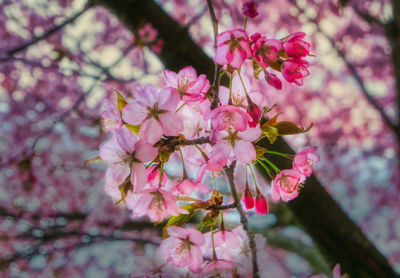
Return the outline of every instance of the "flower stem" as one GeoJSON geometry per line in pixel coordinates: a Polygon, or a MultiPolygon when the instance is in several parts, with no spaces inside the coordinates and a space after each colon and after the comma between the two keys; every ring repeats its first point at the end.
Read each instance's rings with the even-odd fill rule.
{"type": "Polygon", "coordinates": [[[257,159],[257,162],[265,169],[267,173],[271,178],[271,179],[275,179],[274,178],[269,168],[259,159],[257,159]]]}
{"type": "Polygon", "coordinates": [[[272,167],[276,173],[279,173],[281,170],[273,163],[269,160],[265,158],[263,158],[263,162],[264,161],[272,167]]]}
{"type": "Polygon", "coordinates": [[[160,169],[159,183],[159,187],[161,187],[163,172],[164,162],[161,162],[160,169]]]}
{"type": "Polygon", "coordinates": [[[182,148],[179,148],[179,152],[181,160],[183,171],[183,180],[188,178],[187,172],[185,166],[183,156],[181,149],[182,148]]]}
{"type": "Polygon", "coordinates": [[[273,151],[267,151],[269,150],[265,151],[265,153],[270,154],[272,154],[284,157],[290,159],[291,159],[291,155],[286,154],[284,153],[273,151]]]}
{"type": "MultiPolygon", "coordinates": [[[[254,173],[252,167],[251,169],[251,165],[248,165],[249,168],[251,172],[255,185],[256,189],[258,189],[258,187],[254,173]]],[[[246,173],[246,177],[247,179],[247,175],[246,173]]]]}

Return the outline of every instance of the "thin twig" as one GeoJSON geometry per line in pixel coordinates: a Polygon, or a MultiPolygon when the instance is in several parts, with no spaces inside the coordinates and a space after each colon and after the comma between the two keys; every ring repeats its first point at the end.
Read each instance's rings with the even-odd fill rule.
{"type": "Polygon", "coordinates": [[[71,17],[62,22],[61,24],[57,25],[43,33],[41,36],[35,37],[31,40],[20,45],[6,52],[9,57],[11,57],[15,54],[22,51],[36,43],[50,36],[67,25],[73,22],[92,7],[92,5],[87,5],[85,8],[71,17]]]}
{"type": "Polygon", "coordinates": [[[249,241],[249,245],[251,252],[252,261],[253,269],[253,278],[259,278],[259,270],[257,260],[257,253],[255,239],[254,234],[250,231],[247,218],[240,203],[240,200],[237,193],[234,181],[234,171],[236,164],[235,160],[230,167],[225,166],[224,169],[229,182],[230,187],[234,200],[236,209],[240,216],[240,221],[243,227],[247,234],[249,241]]]}
{"type": "MultiPolygon", "coordinates": [[[[220,76],[221,66],[216,63],[215,64],[215,68],[214,79],[212,87],[213,96],[212,94],[213,100],[211,104],[211,110],[217,108],[219,101],[219,96],[220,76]]],[[[217,47],[218,25],[218,21],[216,17],[212,3],[212,0],[207,0],[207,2],[209,9],[212,23],[213,27],[214,37],[214,48],[216,51],[217,47]]]]}

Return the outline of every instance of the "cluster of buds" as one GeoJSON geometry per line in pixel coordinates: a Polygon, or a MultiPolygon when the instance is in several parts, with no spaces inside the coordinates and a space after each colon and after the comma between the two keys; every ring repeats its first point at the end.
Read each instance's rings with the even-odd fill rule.
{"type": "MultiPolygon", "coordinates": [[[[104,100],[103,129],[111,134],[110,139],[100,146],[100,158],[108,164],[105,176],[105,191],[119,203],[125,204],[132,212],[133,217],[147,216],[152,222],[159,223],[170,218],[164,229],[165,238],[159,248],[164,260],[150,263],[157,268],[142,271],[160,275],[171,265],[202,277],[212,274],[235,273],[249,273],[251,265],[246,234],[240,226],[232,230],[225,229],[222,211],[242,206],[238,200],[231,204],[224,204],[215,181],[211,184],[204,183],[206,175],[213,176],[229,169],[233,170],[233,165],[240,164],[246,168],[246,182],[241,201],[248,210],[255,208],[257,214],[268,214],[268,199],[265,193],[270,189],[273,200],[289,201],[299,196],[299,189],[312,171],[312,165],[319,160],[315,147],[309,148],[293,156],[265,149],[260,146],[259,141],[266,137],[272,145],[278,136],[304,132],[308,130],[289,122],[278,122],[277,117],[268,117],[267,100],[264,94],[251,89],[250,80],[240,71],[243,64],[248,58],[263,71],[269,84],[280,89],[283,84],[268,68],[279,71],[287,81],[300,85],[307,74],[308,63],[302,59],[309,54],[310,43],[303,41],[304,33],[295,33],[282,40],[268,39],[257,33],[248,38],[245,30],[237,29],[224,32],[217,36],[215,62],[224,66],[223,74],[229,75],[230,81],[229,87],[211,85],[205,74],[198,75],[195,69],[189,66],[177,72],[164,70],[165,87],[160,90],[153,85],[137,86],[131,99],[126,98],[117,92],[104,100]],[[252,166],[257,163],[271,176],[271,186],[257,183],[252,166]],[[293,160],[293,168],[280,170],[267,155],[279,155],[293,160]],[[182,176],[174,179],[167,177],[166,171],[177,158],[181,160],[182,176]],[[195,211],[204,211],[204,218],[196,230],[188,224],[195,211]],[[251,191],[247,176],[247,168],[252,174],[255,190],[251,191]],[[183,206],[177,202],[187,202],[183,206]]],[[[142,41],[154,41],[156,36],[149,25],[139,32],[142,41]]],[[[251,5],[246,11],[252,15],[256,15],[251,5]]],[[[229,180],[232,189],[238,182],[229,180]]],[[[262,249],[265,242],[256,247],[262,249]]]]}

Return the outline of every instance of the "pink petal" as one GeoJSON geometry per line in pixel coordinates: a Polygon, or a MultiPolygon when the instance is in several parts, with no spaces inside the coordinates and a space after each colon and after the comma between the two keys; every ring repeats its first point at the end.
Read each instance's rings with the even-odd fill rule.
{"type": "Polygon", "coordinates": [[[141,163],[134,163],[132,164],[131,179],[131,184],[133,185],[134,189],[135,192],[139,192],[143,190],[146,184],[146,170],[143,164],[141,163]]]}
{"type": "Polygon", "coordinates": [[[132,131],[125,127],[123,127],[115,131],[115,133],[116,139],[118,143],[126,152],[131,154],[134,151],[136,142],[139,141],[137,137],[132,131]]]}
{"type": "Polygon", "coordinates": [[[141,161],[142,162],[147,162],[151,161],[156,158],[156,157],[158,154],[158,150],[151,145],[153,144],[150,144],[147,142],[143,140],[140,140],[136,143],[135,148],[135,158],[141,161]]]}
{"type": "Polygon", "coordinates": [[[122,113],[122,117],[125,122],[132,125],[137,125],[141,124],[146,117],[147,117],[148,113],[147,109],[143,106],[135,102],[130,102],[132,103],[129,103],[123,108],[122,113]]]}
{"type": "Polygon", "coordinates": [[[143,88],[139,86],[138,85],[135,89],[134,95],[136,102],[145,107],[153,107],[156,102],[158,94],[158,92],[156,88],[152,85],[148,85],[143,88]]]}
{"type": "Polygon", "coordinates": [[[175,112],[180,100],[180,96],[178,92],[176,90],[169,87],[162,90],[160,92],[157,99],[158,105],[158,109],[168,111],[175,112]]]}
{"type": "Polygon", "coordinates": [[[233,152],[237,159],[238,160],[242,162],[242,163],[249,164],[257,158],[256,150],[255,150],[253,145],[249,142],[242,140],[238,141],[236,141],[235,148],[234,146],[233,152]]]}
{"type": "Polygon", "coordinates": [[[194,272],[195,273],[199,271],[203,263],[203,259],[200,247],[192,246],[190,248],[189,255],[189,259],[190,263],[188,266],[190,271],[194,272]]]}
{"type": "Polygon", "coordinates": [[[182,120],[178,114],[167,112],[168,113],[163,113],[158,116],[163,130],[164,135],[169,136],[177,136],[183,129],[184,128],[182,120]]]}
{"type": "Polygon", "coordinates": [[[169,86],[173,87],[174,88],[178,88],[178,76],[175,72],[167,70],[164,70],[164,76],[169,86]]]}
{"type": "Polygon", "coordinates": [[[153,144],[160,140],[163,134],[163,129],[161,125],[158,121],[153,118],[151,118],[144,121],[139,130],[139,137],[147,141],[148,143],[153,144]]]}

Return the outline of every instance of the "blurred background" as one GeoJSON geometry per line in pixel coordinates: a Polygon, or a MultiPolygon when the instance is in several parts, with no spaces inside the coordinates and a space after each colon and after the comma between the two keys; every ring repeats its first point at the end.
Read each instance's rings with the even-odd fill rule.
{"type": "MultiPolygon", "coordinates": [[[[98,147],[108,136],[101,131],[101,100],[115,89],[130,97],[136,84],[152,84],[161,87],[165,84],[163,80],[162,39],[145,40],[136,29],[126,25],[126,15],[117,9],[106,10],[107,1],[61,0],[0,0],[0,274],[5,277],[129,277],[137,268],[134,256],[150,256],[157,245],[159,229],[145,219],[130,219],[128,209],[117,205],[103,192],[105,163],[94,163],[84,168],[83,162],[98,155],[98,147]]],[[[317,146],[321,160],[315,167],[315,174],[323,186],[396,270],[400,273],[400,188],[399,184],[400,102],[400,5],[398,1],[372,1],[270,0],[257,2],[259,15],[246,23],[248,35],[259,32],[270,38],[282,38],[294,32],[303,31],[312,48],[310,75],[300,87],[284,82],[282,91],[277,91],[262,81],[256,82],[248,65],[243,71],[253,82],[253,88],[267,95],[270,105],[277,104],[276,112],[283,112],[281,119],[295,122],[302,126],[315,125],[308,133],[284,138],[297,151],[309,145],[317,146]]],[[[250,213],[250,226],[267,230],[268,271],[262,277],[307,277],[316,273],[328,273],[330,268],[315,247],[312,239],[298,226],[274,213],[261,217],[250,213]]],[[[190,37],[212,58],[213,52],[213,32],[206,1],[158,0],[157,4],[189,33],[190,37]]],[[[242,0],[214,0],[214,4],[221,31],[243,27],[242,0]]],[[[142,27],[151,22],[136,17],[137,26],[142,27]]],[[[170,33],[175,31],[159,29],[158,35],[170,33]]],[[[238,221],[233,214],[232,222],[238,221]]]]}

